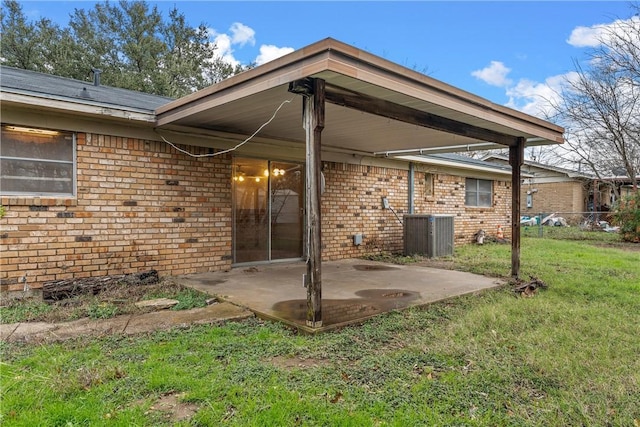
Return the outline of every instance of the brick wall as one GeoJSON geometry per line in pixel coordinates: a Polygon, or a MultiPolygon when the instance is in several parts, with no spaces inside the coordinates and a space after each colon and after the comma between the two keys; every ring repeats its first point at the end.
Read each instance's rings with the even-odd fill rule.
{"type": "MultiPolygon", "coordinates": [[[[0,236],[1,266],[1,289],[11,291],[24,289],[20,279],[26,275],[28,285],[36,290],[46,281],[76,277],[129,273],[151,269],[170,275],[227,269],[231,263],[231,190],[229,180],[231,169],[230,156],[195,159],[179,153],[164,143],[81,133],[77,137],[77,199],[2,197],[2,203],[7,209],[7,215],[2,219],[0,236]]],[[[192,151],[205,150],[191,147],[192,151]]]]}
{"type": "MultiPolygon", "coordinates": [[[[381,200],[383,196],[388,198],[390,205],[400,217],[408,211],[408,171],[389,168],[325,162],[323,168],[326,184],[326,191],[322,198],[323,230],[323,259],[330,260],[361,256],[365,254],[402,251],[402,226],[390,210],[383,209],[381,200]],[[353,235],[361,232],[364,237],[362,246],[353,245],[353,235]]],[[[432,195],[425,192],[425,174],[417,171],[414,177],[415,213],[454,214],[455,244],[471,243],[474,235],[481,228],[491,235],[495,235],[500,224],[506,237],[510,237],[511,198],[510,181],[494,181],[493,207],[479,208],[465,206],[465,177],[443,174],[434,174],[434,189],[432,195]]]]}
{"type": "Polygon", "coordinates": [[[501,226],[505,237],[510,238],[511,226],[511,188],[510,177],[505,177],[506,181],[493,180],[493,207],[465,207],[465,177],[445,174],[435,174],[434,179],[434,196],[421,195],[420,190],[424,188],[424,174],[416,173],[416,199],[414,200],[416,213],[448,214],[455,216],[454,222],[455,240],[456,244],[470,243],[474,241],[474,234],[482,228],[490,236],[495,236],[499,225],[501,226]]]}
{"type": "Polygon", "coordinates": [[[527,188],[523,188],[522,193],[522,210],[523,214],[551,213],[556,212],[581,212],[585,211],[586,190],[583,183],[574,181],[570,182],[540,183],[532,185],[539,191],[533,194],[533,205],[531,209],[526,207],[527,188]]]}
{"type": "Polygon", "coordinates": [[[407,171],[379,167],[329,162],[324,164],[323,172],[325,176],[326,188],[325,193],[322,197],[323,233],[323,258],[329,260],[356,257],[366,254],[387,251],[396,252],[402,250],[402,226],[391,211],[383,209],[381,197],[388,197],[390,205],[400,217],[407,211],[407,175],[407,171]],[[361,232],[364,236],[363,244],[358,246],[353,245],[353,236],[361,232]]]}
{"type": "MultiPolygon", "coordinates": [[[[232,225],[231,156],[195,159],[182,154],[161,142],[80,133],[77,137],[77,199],[2,197],[2,204],[7,207],[7,214],[0,224],[1,290],[18,291],[24,289],[20,279],[26,275],[28,285],[35,289],[50,280],[136,272],[154,268],[163,276],[229,269],[231,265],[232,225]]],[[[385,196],[400,218],[408,211],[408,171],[400,169],[329,162],[324,162],[323,169],[326,181],[326,191],[322,198],[324,260],[331,260],[361,256],[365,254],[402,251],[402,226],[391,210],[383,209],[381,198],[385,196]],[[355,233],[364,234],[364,242],[360,247],[352,244],[355,233]]],[[[481,228],[494,235],[499,224],[508,238],[510,229],[510,182],[494,181],[493,208],[464,207],[465,177],[434,173],[434,192],[427,195],[424,172],[415,172],[415,213],[454,214],[456,244],[472,242],[474,233],[481,228]]],[[[190,146],[190,151],[206,150],[190,146]]]]}

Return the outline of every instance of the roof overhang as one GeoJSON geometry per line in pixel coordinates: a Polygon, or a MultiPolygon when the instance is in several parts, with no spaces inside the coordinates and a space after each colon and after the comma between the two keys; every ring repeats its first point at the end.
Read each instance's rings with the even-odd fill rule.
{"type": "Polygon", "coordinates": [[[83,101],[70,98],[52,95],[35,94],[10,88],[2,88],[2,102],[4,106],[13,106],[26,107],[37,110],[55,111],[65,113],[71,113],[75,115],[90,116],[119,120],[149,123],[154,123],[156,118],[154,112],[116,105],[89,101],[83,101]]]}
{"type": "Polygon", "coordinates": [[[491,102],[404,67],[332,39],[326,39],[157,108],[157,125],[161,129],[198,129],[250,136],[267,121],[281,104],[285,102],[273,120],[259,134],[262,138],[305,144],[305,133],[302,127],[301,96],[289,93],[289,83],[308,78],[317,78],[325,81],[328,93],[322,142],[323,149],[345,150],[360,154],[390,156],[448,151],[462,151],[503,147],[521,137],[530,145],[563,143],[563,128],[548,122],[491,102]],[[412,122],[398,120],[394,114],[376,114],[377,106],[386,111],[390,109],[415,118],[412,122]],[[445,129],[425,123],[433,119],[446,124],[445,129]],[[352,98],[360,100],[365,108],[358,108],[348,101],[352,98]]]}

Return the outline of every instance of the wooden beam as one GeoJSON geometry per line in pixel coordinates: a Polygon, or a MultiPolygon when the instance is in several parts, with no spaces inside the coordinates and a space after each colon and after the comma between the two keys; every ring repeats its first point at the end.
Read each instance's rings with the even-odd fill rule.
{"type": "Polygon", "coordinates": [[[321,302],[322,288],[321,272],[322,254],[321,229],[321,194],[320,190],[321,182],[321,133],[324,127],[325,99],[325,81],[320,79],[311,79],[311,93],[304,93],[303,114],[303,121],[306,134],[306,181],[307,185],[306,200],[306,224],[308,244],[306,284],[307,290],[307,312],[306,325],[317,329],[322,326],[322,306],[321,302]]]}
{"type": "Polygon", "coordinates": [[[328,85],[326,92],[326,101],[335,104],[380,116],[389,118],[407,123],[475,139],[485,141],[492,142],[511,147],[517,145],[516,137],[509,135],[475,126],[404,106],[363,94],[344,90],[335,86],[328,85]]]}
{"type": "Polygon", "coordinates": [[[521,233],[520,223],[521,201],[521,169],[524,162],[524,150],[526,139],[522,137],[518,137],[516,146],[509,147],[509,160],[512,170],[512,225],[511,229],[512,233],[511,266],[511,274],[513,278],[518,278],[520,270],[520,253],[521,233]]]}

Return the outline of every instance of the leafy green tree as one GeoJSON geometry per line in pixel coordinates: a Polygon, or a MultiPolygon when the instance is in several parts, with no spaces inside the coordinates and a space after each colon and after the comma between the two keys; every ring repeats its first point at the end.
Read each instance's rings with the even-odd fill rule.
{"type": "Polygon", "coordinates": [[[33,70],[41,71],[44,65],[42,43],[43,42],[41,28],[50,26],[47,20],[42,20],[36,23],[28,22],[22,12],[21,6],[15,1],[6,1],[0,11],[1,31],[0,43],[2,60],[3,64],[15,67],[33,70]]]}
{"type": "Polygon", "coordinates": [[[6,65],[83,80],[87,79],[93,67],[102,70],[102,84],[173,97],[179,97],[212,84],[245,69],[225,62],[215,55],[216,46],[210,41],[206,25],[202,23],[197,27],[190,26],[181,12],[175,7],[170,11],[166,20],[155,6],[151,7],[144,1],[126,1],[96,3],[92,9],[75,9],[66,28],[61,28],[45,18],[33,23],[26,19],[18,2],[14,0],[5,0],[2,9],[2,53],[0,61],[6,65]]]}

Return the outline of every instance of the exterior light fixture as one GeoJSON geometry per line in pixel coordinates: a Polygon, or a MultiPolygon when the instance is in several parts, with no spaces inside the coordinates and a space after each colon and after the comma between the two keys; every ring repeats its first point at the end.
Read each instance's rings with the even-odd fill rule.
{"type": "Polygon", "coordinates": [[[54,136],[59,135],[58,131],[42,129],[31,128],[27,127],[15,126],[8,125],[4,127],[6,130],[18,132],[35,134],[39,135],[54,136]]]}

